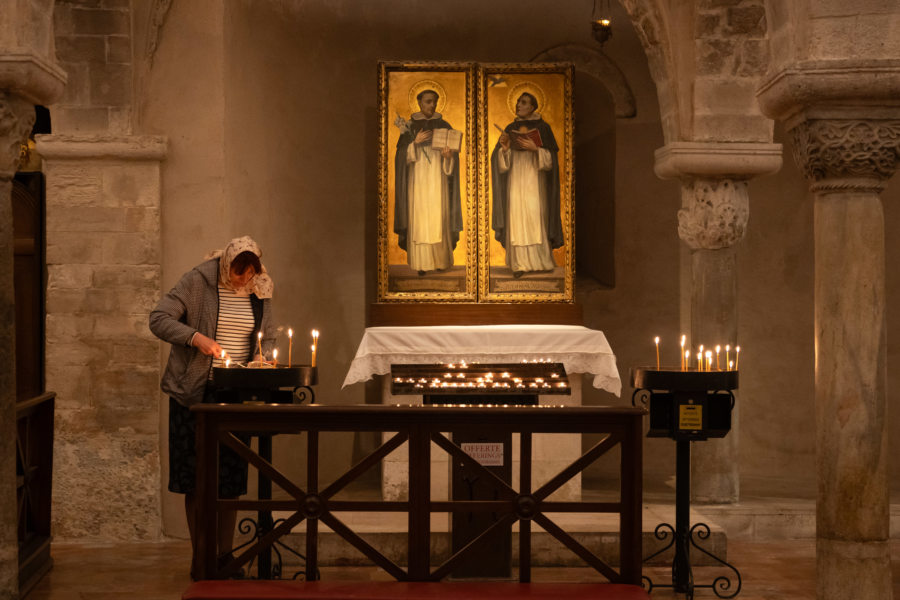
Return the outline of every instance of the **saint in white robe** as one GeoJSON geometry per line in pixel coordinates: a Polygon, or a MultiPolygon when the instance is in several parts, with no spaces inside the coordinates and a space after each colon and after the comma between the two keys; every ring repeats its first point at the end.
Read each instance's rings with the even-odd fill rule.
{"type": "Polygon", "coordinates": [[[542,271],[554,269],[556,265],[552,255],[545,224],[547,220],[544,212],[547,205],[547,193],[545,179],[539,175],[541,171],[548,171],[552,169],[552,154],[544,148],[539,148],[535,151],[516,151],[509,149],[499,151],[499,167],[501,173],[508,173],[508,201],[506,263],[513,271],[542,271]]]}
{"type": "Polygon", "coordinates": [[[447,178],[453,174],[455,156],[444,158],[439,150],[433,149],[430,144],[409,144],[407,151],[408,174],[407,179],[407,190],[409,206],[408,263],[411,268],[418,271],[429,271],[448,268],[453,264],[451,235],[449,217],[443,214],[444,207],[448,205],[448,191],[447,178]]]}

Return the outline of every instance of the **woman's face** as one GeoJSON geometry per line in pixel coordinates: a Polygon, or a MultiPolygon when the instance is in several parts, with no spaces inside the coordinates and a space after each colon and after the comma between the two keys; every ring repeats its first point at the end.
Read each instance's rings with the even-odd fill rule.
{"type": "Polygon", "coordinates": [[[255,269],[252,266],[248,266],[242,274],[238,274],[234,268],[232,267],[229,272],[230,282],[232,288],[238,290],[243,288],[255,277],[256,273],[255,269]]]}

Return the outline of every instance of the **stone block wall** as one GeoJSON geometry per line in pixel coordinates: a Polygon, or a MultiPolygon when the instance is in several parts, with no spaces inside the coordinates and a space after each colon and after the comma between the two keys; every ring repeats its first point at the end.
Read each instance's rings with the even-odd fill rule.
{"type": "Polygon", "coordinates": [[[132,72],[133,68],[130,0],[56,0],[54,12],[55,41],[58,61],[68,74],[68,83],[64,95],[54,107],[52,113],[54,132],[107,132],[115,134],[130,134],[133,91],[132,72]]]}
{"type": "Polygon", "coordinates": [[[766,13],[763,0],[701,0],[698,5],[694,26],[695,30],[696,78],[693,86],[692,97],[694,109],[693,141],[711,141],[770,142],[772,134],[771,122],[759,112],[755,95],[759,80],[766,71],[769,59],[768,50],[766,13]]]}
{"type": "Polygon", "coordinates": [[[106,540],[156,539],[160,534],[158,400],[159,342],[148,330],[148,314],[158,301],[160,285],[159,244],[160,163],[165,151],[165,140],[156,137],[64,136],[39,136],[38,144],[47,184],[47,262],[46,373],[47,389],[57,391],[53,497],[53,531],[56,539],[72,538],[106,540]]]}

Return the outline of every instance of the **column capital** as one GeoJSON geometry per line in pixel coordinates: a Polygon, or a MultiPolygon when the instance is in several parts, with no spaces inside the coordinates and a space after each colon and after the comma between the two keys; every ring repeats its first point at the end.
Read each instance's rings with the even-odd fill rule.
{"type": "Polygon", "coordinates": [[[811,190],[815,192],[859,192],[880,193],[900,163],[900,118],[847,118],[835,117],[821,118],[807,116],[794,120],[794,125],[790,132],[795,161],[810,183],[811,190]]]}
{"type": "Polygon", "coordinates": [[[0,180],[11,180],[16,171],[21,157],[21,147],[26,141],[35,121],[34,105],[26,99],[0,89],[0,180]]]}
{"type": "Polygon", "coordinates": [[[749,200],[746,180],[739,180],[715,178],[695,178],[682,181],[682,207],[678,212],[678,235],[692,249],[717,250],[731,247],[743,238],[749,216],[749,200]]]}

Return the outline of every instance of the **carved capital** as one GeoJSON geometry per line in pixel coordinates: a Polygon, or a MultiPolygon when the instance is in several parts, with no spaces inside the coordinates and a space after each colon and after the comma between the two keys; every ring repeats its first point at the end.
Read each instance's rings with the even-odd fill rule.
{"type": "Polygon", "coordinates": [[[23,98],[0,90],[0,180],[9,180],[14,176],[21,158],[21,147],[26,142],[34,124],[35,118],[34,105],[23,98]]]}
{"type": "Polygon", "coordinates": [[[828,119],[805,119],[800,121],[791,130],[793,153],[797,165],[809,180],[813,191],[858,191],[878,193],[883,189],[887,181],[894,173],[900,161],[900,119],[877,120],[832,118],[828,119]]]}
{"type": "Polygon", "coordinates": [[[682,208],[678,212],[678,235],[690,248],[714,250],[732,246],[742,239],[749,217],[749,202],[747,180],[696,178],[689,180],[685,180],[682,185],[682,208]]]}

